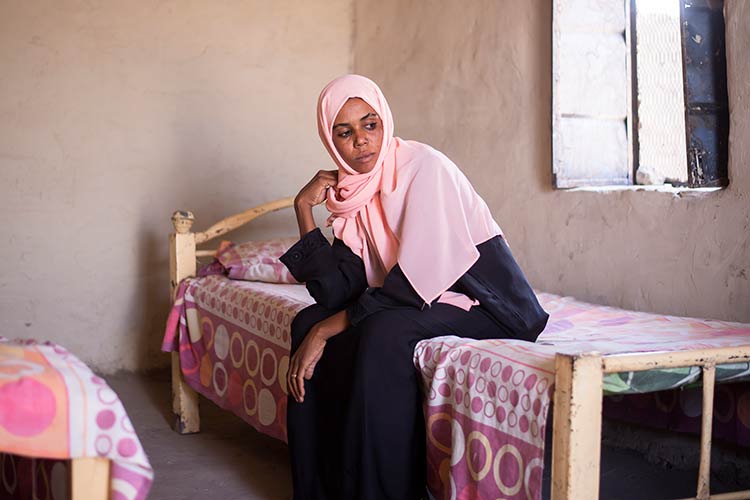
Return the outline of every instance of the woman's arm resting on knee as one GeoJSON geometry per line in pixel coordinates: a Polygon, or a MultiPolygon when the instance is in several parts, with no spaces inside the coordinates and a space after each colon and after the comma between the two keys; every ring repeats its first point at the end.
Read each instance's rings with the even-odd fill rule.
{"type": "Polygon", "coordinates": [[[289,370],[287,376],[287,386],[292,396],[299,403],[303,403],[305,394],[304,385],[304,379],[309,380],[313,375],[316,364],[320,359],[328,339],[346,330],[349,325],[349,320],[345,309],[323,320],[312,327],[290,361],[289,370]]]}

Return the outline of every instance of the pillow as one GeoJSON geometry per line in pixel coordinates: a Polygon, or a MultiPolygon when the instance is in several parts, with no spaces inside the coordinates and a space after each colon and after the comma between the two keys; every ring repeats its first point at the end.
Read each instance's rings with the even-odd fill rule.
{"type": "Polygon", "coordinates": [[[261,241],[251,241],[240,244],[222,244],[216,258],[219,263],[226,269],[227,275],[230,279],[267,282],[272,283],[289,283],[294,284],[298,283],[279,259],[289,248],[297,242],[299,238],[283,238],[261,241]]]}

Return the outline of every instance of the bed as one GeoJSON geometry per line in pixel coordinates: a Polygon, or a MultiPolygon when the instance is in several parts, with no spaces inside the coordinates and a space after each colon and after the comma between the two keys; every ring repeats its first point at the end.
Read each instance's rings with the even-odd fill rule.
{"type": "MultiPolygon", "coordinates": [[[[568,297],[539,293],[539,300],[552,317],[536,344],[507,340],[476,341],[445,336],[418,343],[413,360],[423,379],[428,453],[428,488],[435,498],[485,497],[540,498],[545,434],[550,404],[553,408],[552,497],[556,499],[598,498],[602,395],[655,391],[701,381],[703,398],[700,466],[696,498],[709,498],[711,431],[715,382],[733,382],[750,379],[750,325],[643,313],[584,303],[568,297]]],[[[197,250],[197,246],[219,237],[266,213],[290,207],[291,197],[256,207],[218,222],[203,232],[192,232],[193,214],[182,211],[173,214],[174,233],[170,237],[170,277],[174,300],[162,349],[172,352],[173,405],[178,433],[199,431],[198,393],[236,414],[263,433],[285,441],[287,389],[284,381],[289,361],[289,325],[296,312],[313,302],[302,285],[233,281],[223,276],[196,277],[196,258],[213,256],[217,250],[197,250]]],[[[748,491],[710,498],[750,498],[748,491]]]]}

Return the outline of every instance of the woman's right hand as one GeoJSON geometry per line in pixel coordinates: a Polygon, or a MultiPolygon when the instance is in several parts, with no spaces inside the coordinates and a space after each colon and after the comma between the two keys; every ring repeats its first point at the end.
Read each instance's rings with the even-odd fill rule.
{"type": "Polygon", "coordinates": [[[299,208],[307,207],[311,208],[325,201],[326,197],[326,192],[328,188],[336,186],[338,181],[338,170],[320,170],[313,177],[300,191],[295,198],[295,205],[299,208]]]}

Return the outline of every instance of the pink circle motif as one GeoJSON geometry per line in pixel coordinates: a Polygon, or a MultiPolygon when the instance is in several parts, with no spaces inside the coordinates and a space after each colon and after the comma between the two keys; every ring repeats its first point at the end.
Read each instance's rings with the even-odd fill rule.
{"type": "Polygon", "coordinates": [[[127,433],[131,433],[131,434],[135,432],[134,428],[130,419],[127,415],[122,415],[120,423],[121,424],[121,428],[127,433]]]}
{"type": "Polygon", "coordinates": [[[471,354],[469,351],[466,351],[462,353],[460,360],[462,365],[467,365],[467,364],[469,361],[471,354]]]}
{"type": "Polygon", "coordinates": [[[519,420],[519,428],[520,428],[522,432],[526,433],[529,429],[529,422],[527,416],[523,415],[522,415],[519,420]]]}
{"type": "Polygon", "coordinates": [[[517,390],[513,389],[510,393],[510,397],[509,397],[511,405],[515,408],[518,404],[519,400],[519,396],[517,390]]]}
{"type": "Polygon", "coordinates": [[[522,409],[525,411],[529,410],[531,406],[531,402],[530,398],[528,394],[524,394],[521,398],[520,402],[521,402],[522,409]]]}
{"type": "Polygon", "coordinates": [[[494,398],[496,394],[497,390],[496,383],[492,380],[491,379],[487,385],[487,393],[490,398],[494,398]]]}
{"type": "Polygon", "coordinates": [[[499,423],[503,423],[504,422],[506,417],[506,413],[505,409],[501,406],[497,406],[496,411],[496,418],[499,423]]]}
{"type": "Polygon", "coordinates": [[[475,389],[479,392],[483,392],[486,388],[486,380],[485,378],[481,376],[477,378],[476,383],[475,389]]]}
{"type": "Polygon", "coordinates": [[[536,383],[537,379],[537,375],[535,374],[531,374],[526,379],[524,386],[527,391],[530,391],[536,383]]]}
{"type": "Polygon", "coordinates": [[[117,396],[115,392],[108,387],[105,386],[100,388],[97,392],[98,398],[101,403],[106,404],[111,404],[117,401],[117,396]]]}
{"type": "Polygon", "coordinates": [[[541,402],[539,399],[535,399],[532,405],[532,409],[535,416],[537,416],[540,414],[541,406],[541,402]]]}
{"type": "Polygon", "coordinates": [[[489,368],[491,364],[491,360],[488,358],[484,358],[481,362],[479,367],[482,372],[486,373],[489,368]]]}
{"type": "Polygon", "coordinates": [[[91,376],[91,382],[97,385],[102,385],[106,382],[102,378],[97,376],[93,376],[92,378],[91,376]]]}
{"type": "Polygon", "coordinates": [[[456,388],[454,392],[455,397],[455,401],[457,405],[460,405],[463,399],[463,393],[461,389],[460,388],[456,388]]]}
{"type": "Polygon", "coordinates": [[[487,401],[484,406],[484,413],[485,417],[490,418],[495,415],[495,408],[494,404],[490,401],[487,401]]]}
{"type": "Polygon", "coordinates": [[[119,441],[117,446],[117,450],[120,455],[127,458],[133,456],[137,451],[137,446],[134,440],[130,438],[124,438],[119,441]]]}
{"type": "Polygon", "coordinates": [[[512,383],[517,386],[519,386],[522,382],[525,375],[525,374],[524,370],[520,369],[515,372],[514,373],[512,379],[512,383]]]}
{"type": "Polygon", "coordinates": [[[541,395],[543,393],[544,393],[547,388],[548,382],[549,384],[548,379],[544,378],[539,381],[539,382],[536,387],[536,389],[537,393],[541,395]]]}
{"type": "Polygon", "coordinates": [[[512,373],[512,369],[510,365],[508,365],[503,369],[502,374],[502,378],[503,382],[507,382],[511,377],[512,373]]]}
{"type": "Polygon", "coordinates": [[[518,420],[518,418],[515,412],[511,410],[508,414],[508,424],[512,427],[513,427],[517,424],[518,420]]]}
{"type": "Polygon", "coordinates": [[[18,381],[10,382],[0,386],[0,425],[10,433],[17,436],[28,437],[40,434],[51,425],[56,414],[56,400],[53,392],[45,385],[32,378],[24,378],[18,381]]]}
{"type": "Polygon", "coordinates": [[[112,447],[112,443],[110,437],[106,435],[99,435],[95,441],[95,450],[99,456],[106,456],[110,452],[112,447]]]}
{"type": "Polygon", "coordinates": [[[451,390],[448,384],[447,383],[443,383],[438,387],[438,391],[440,395],[446,398],[450,397],[451,390]]]}
{"type": "Polygon", "coordinates": [[[113,411],[108,409],[104,409],[106,410],[102,410],[97,414],[96,421],[98,427],[103,430],[110,429],[114,424],[116,419],[115,415],[113,411]]]}
{"type": "Polygon", "coordinates": [[[508,401],[509,394],[507,389],[505,386],[501,386],[498,391],[498,395],[497,396],[500,401],[504,403],[504,402],[508,401]]]}
{"type": "Polygon", "coordinates": [[[478,397],[474,397],[471,401],[471,409],[473,413],[478,413],[482,410],[483,406],[482,400],[478,397]]]}
{"type": "Polygon", "coordinates": [[[496,470],[500,471],[499,478],[500,482],[508,489],[512,489],[507,485],[516,485],[520,487],[519,482],[523,482],[522,471],[522,464],[519,460],[520,456],[517,457],[513,452],[506,452],[495,459],[500,461],[496,470]]]}

